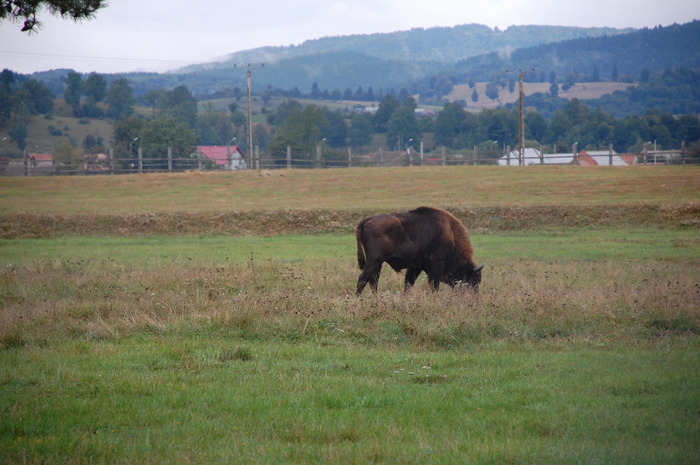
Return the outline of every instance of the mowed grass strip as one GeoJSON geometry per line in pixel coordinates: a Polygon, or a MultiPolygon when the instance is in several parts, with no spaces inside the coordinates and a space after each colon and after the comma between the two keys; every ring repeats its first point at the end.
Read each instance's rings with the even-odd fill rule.
{"type": "Polygon", "coordinates": [[[676,204],[699,201],[700,168],[694,166],[638,167],[596,167],[556,166],[536,167],[455,166],[449,167],[360,168],[327,170],[291,170],[226,172],[104,176],[84,176],[36,178],[4,178],[0,184],[0,214],[36,213],[54,215],[122,215],[143,212],[153,213],[258,212],[285,210],[379,210],[412,208],[423,204],[455,208],[560,205],[647,205],[676,204]]]}

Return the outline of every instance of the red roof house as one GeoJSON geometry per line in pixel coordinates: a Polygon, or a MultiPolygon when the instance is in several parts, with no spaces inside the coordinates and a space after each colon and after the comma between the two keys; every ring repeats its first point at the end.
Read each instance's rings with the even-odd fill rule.
{"type": "Polygon", "coordinates": [[[229,170],[234,170],[245,169],[246,165],[242,151],[238,146],[198,146],[197,148],[199,153],[223,168],[229,170]]]}

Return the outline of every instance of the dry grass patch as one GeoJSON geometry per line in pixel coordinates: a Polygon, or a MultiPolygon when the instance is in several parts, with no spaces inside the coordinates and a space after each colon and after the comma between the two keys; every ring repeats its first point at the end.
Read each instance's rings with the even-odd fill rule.
{"type": "Polygon", "coordinates": [[[480,344],[493,339],[532,341],[554,338],[603,342],[624,339],[634,342],[670,334],[700,334],[700,288],[697,263],[667,262],[626,263],[622,262],[545,263],[521,260],[491,263],[479,295],[444,289],[437,293],[430,292],[423,280],[408,295],[401,292],[401,276],[385,270],[378,295],[368,294],[356,299],[352,293],[358,272],[344,261],[326,259],[307,262],[287,262],[268,260],[237,262],[221,267],[188,266],[183,262],[150,269],[128,269],[100,260],[82,263],[41,263],[19,268],[6,268],[0,276],[3,310],[0,317],[0,340],[4,346],[30,344],[58,337],[115,338],[139,332],[168,332],[199,328],[234,332],[243,338],[290,339],[312,338],[347,343],[405,345],[452,348],[480,344]]]}

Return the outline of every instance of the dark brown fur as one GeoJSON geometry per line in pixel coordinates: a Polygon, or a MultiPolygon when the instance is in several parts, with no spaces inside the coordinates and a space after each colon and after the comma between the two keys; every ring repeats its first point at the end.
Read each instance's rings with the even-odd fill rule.
{"type": "Polygon", "coordinates": [[[373,292],[377,291],[382,264],[386,262],[396,271],[407,270],[405,278],[405,290],[409,289],[414,283],[421,272],[426,272],[432,290],[438,290],[440,282],[444,282],[453,287],[460,283],[467,283],[473,290],[478,290],[483,265],[477,267],[472,259],[473,253],[467,230],[462,223],[449,213],[440,209],[428,207],[421,207],[411,211],[376,216],[364,219],[356,226],[357,254],[358,265],[362,271],[358,279],[356,294],[360,295],[368,282],[373,292]]]}

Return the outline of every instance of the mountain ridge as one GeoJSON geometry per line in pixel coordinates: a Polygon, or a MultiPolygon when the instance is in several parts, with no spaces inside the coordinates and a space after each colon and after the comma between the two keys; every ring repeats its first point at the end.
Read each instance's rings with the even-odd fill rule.
{"type": "Polygon", "coordinates": [[[547,43],[584,37],[596,37],[629,33],[637,29],[631,28],[620,29],[608,27],[585,28],[565,26],[513,25],[502,31],[497,28],[492,29],[484,25],[473,23],[447,27],[416,28],[388,33],[358,34],[339,36],[329,36],[307,40],[298,45],[280,46],[267,46],[234,52],[217,61],[184,67],[176,72],[191,72],[251,63],[276,63],[282,60],[308,55],[333,52],[354,51],[379,58],[413,62],[434,61],[449,63],[495,51],[506,51],[547,43]]]}

